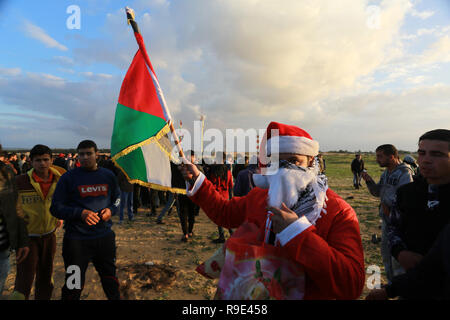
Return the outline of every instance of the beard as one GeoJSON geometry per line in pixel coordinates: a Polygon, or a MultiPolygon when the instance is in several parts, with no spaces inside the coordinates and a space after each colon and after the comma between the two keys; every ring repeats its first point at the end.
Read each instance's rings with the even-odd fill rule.
{"type": "Polygon", "coordinates": [[[296,167],[295,169],[287,167],[280,167],[275,174],[269,175],[265,175],[253,174],[253,180],[256,186],[265,189],[269,189],[268,194],[268,205],[273,207],[280,208],[283,202],[288,208],[293,208],[298,201],[300,196],[306,189],[309,184],[315,181],[317,176],[313,168],[296,167]]]}

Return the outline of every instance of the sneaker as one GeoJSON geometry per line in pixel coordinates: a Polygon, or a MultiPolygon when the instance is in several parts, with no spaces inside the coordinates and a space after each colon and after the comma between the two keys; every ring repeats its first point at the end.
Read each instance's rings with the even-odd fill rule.
{"type": "Polygon", "coordinates": [[[188,234],[189,239],[190,238],[194,237],[194,233],[192,232],[188,234]]]}
{"type": "Polygon", "coordinates": [[[380,241],[381,243],[381,237],[377,236],[379,235],[373,234],[372,237],[371,242],[375,244],[379,243],[380,241]]]}
{"type": "Polygon", "coordinates": [[[181,239],[182,242],[187,242],[188,240],[188,235],[183,235],[181,239]]]}
{"type": "Polygon", "coordinates": [[[217,238],[219,239],[212,240],[212,242],[217,244],[220,243],[224,243],[225,241],[225,239],[223,238],[217,238]]]}

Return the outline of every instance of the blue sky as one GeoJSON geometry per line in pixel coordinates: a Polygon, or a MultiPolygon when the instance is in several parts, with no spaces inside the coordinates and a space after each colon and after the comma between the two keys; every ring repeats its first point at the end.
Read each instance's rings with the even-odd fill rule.
{"type": "Polygon", "coordinates": [[[314,2],[295,0],[236,1],[197,0],[185,1],[154,0],[114,1],[110,0],[72,1],[48,1],[2,0],[0,4],[0,37],[3,41],[0,52],[0,142],[7,148],[30,148],[39,142],[54,147],[73,147],[84,138],[94,139],[100,147],[109,147],[115,109],[122,80],[137,48],[131,29],[126,23],[124,8],[126,4],[136,10],[136,18],[173,117],[183,121],[183,128],[192,129],[194,120],[206,114],[206,128],[229,129],[263,129],[271,120],[301,126],[320,142],[322,150],[373,150],[380,144],[391,143],[402,149],[414,151],[420,134],[435,128],[450,128],[450,0],[396,0],[384,1],[344,0],[336,2],[320,0],[314,2]],[[66,22],[71,15],[65,11],[70,5],[78,5],[81,13],[81,29],[67,29],[66,22]]]}

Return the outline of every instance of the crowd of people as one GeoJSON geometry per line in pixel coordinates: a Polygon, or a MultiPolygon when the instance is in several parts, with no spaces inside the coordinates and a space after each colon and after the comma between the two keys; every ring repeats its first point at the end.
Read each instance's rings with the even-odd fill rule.
{"type": "MultiPolygon", "coordinates": [[[[328,186],[325,160],[319,152],[319,143],[300,127],[273,122],[268,126],[266,155],[270,156],[270,131],[278,129],[279,169],[275,174],[267,174],[256,158],[229,159],[224,153],[216,152],[216,163],[210,164],[197,160],[193,151],[186,151],[187,159],[180,165],[172,164],[173,182],[186,189],[186,195],[129,182],[123,171],[114,165],[109,156],[100,154],[94,141],[86,140],[79,143],[76,154],[54,154],[47,145],[35,145],[28,154],[19,155],[0,151],[0,295],[10,268],[9,261],[10,252],[15,252],[17,269],[14,290],[9,299],[28,299],[34,282],[36,300],[50,300],[53,292],[53,263],[56,251],[56,230],[65,224],[62,253],[67,276],[60,297],[65,300],[79,300],[83,289],[85,273],[90,261],[95,265],[108,300],[120,299],[119,284],[116,274],[116,245],[111,216],[119,215],[119,225],[125,222],[125,210],[131,224],[140,208],[158,224],[164,224],[165,216],[176,210],[180,223],[183,243],[189,241],[194,235],[195,218],[201,209],[218,227],[218,237],[212,242],[223,243],[224,256],[216,297],[220,299],[357,299],[361,295],[365,280],[364,255],[357,215],[353,208],[328,186]],[[237,291],[229,284],[244,282],[239,274],[241,251],[258,253],[256,257],[246,256],[245,262],[255,258],[255,288],[237,291]],[[261,275],[261,269],[269,270],[276,265],[274,281],[268,283],[261,275]],[[81,276],[80,282],[71,283],[71,269],[77,267],[81,276]],[[263,286],[264,295],[256,287],[263,286]],[[225,235],[225,228],[229,234],[229,242],[225,235]]],[[[448,262],[450,226],[450,130],[438,129],[423,134],[418,140],[418,161],[408,155],[402,161],[394,145],[382,144],[375,150],[377,164],[385,169],[376,183],[368,173],[361,154],[357,154],[351,165],[354,189],[359,189],[363,179],[371,195],[380,198],[379,213],[381,224],[381,256],[388,283],[382,288],[372,290],[365,299],[385,299],[397,297],[404,299],[429,298],[450,299],[450,270],[448,262]]]]}

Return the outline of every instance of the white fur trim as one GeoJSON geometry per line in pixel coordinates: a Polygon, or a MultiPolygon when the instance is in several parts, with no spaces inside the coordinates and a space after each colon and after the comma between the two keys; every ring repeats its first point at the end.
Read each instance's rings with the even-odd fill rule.
{"type": "Polygon", "coordinates": [[[287,243],[312,225],[304,215],[300,218],[292,223],[281,232],[277,234],[276,239],[283,247],[287,243]]]}
{"type": "MultiPolygon", "coordinates": [[[[279,153],[291,153],[304,155],[311,156],[317,156],[319,152],[319,143],[316,141],[305,137],[293,136],[276,136],[278,139],[279,153]]],[[[271,153],[271,145],[270,138],[267,142],[267,155],[269,156],[271,153]]]]}
{"type": "Polygon", "coordinates": [[[190,185],[187,181],[186,184],[186,193],[188,197],[191,197],[195,195],[195,194],[200,188],[204,181],[206,177],[205,176],[201,171],[195,182],[193,187],[189,190],[190,185]]]}

